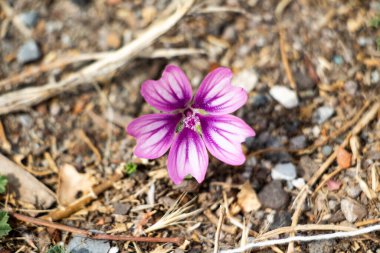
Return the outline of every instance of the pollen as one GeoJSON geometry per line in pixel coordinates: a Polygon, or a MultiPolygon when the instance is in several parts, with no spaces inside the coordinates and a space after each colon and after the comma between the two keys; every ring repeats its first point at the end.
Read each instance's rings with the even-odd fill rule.
{"type": "Polygon", "coordinates": [[[185,127],[190,128],[192,130],[197,132],[199,128],[200,122],[199,117],[194,114],[193,114],[184,118],[183,122],[184,126],[185,127]]]}

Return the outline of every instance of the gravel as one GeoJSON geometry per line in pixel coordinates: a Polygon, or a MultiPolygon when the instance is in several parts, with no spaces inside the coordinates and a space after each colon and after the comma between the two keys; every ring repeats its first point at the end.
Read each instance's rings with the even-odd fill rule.
{"type": "Polygon", "coordinates": [[[20,19],[27,27],[31,28],[35,27],[38,22],[39,18],[39,16],[38,12],[34,11],[27,11],[29,12],[25,12],[18,15],[20,19]]]}
{"type": "Polygon", "coordinates": [[[341,209],[347,221],[351,222],[352,223],[362,219],[363,218],[367,215],[367,209],[359,203],[351,199],[347,198],[346,198],[341,201],[341,209]]]}
{"type": "Polygon", "coordinates": [[[280,86],[276,85],[271,88],[269,93],[274,99],[286,108],[289,109],[291,109],[298,106],[299,104],[298,98],[296,92],[284,86],[280,86]]]}
{"type": "Polygon", "coordinates": [[[290,198],[288,193],[284,191],[281,181],[277,180],[275,180],[268,184],[264,186],[264,187],[258,195],[260,201],[263,207],[271,208],[277,210],[286,208],[288,204],[290,198]]]}
{"type": "Polygon", "coordinates": [[[17,62],[20,64],[24,64],[38,60],[41,56],[41,53],[38,44],[33,40],[29,40],[23,44],[19,49],[17,55],[17,62]]]}
{"type": "Polygon", "coordinates": [[[296,167],[291,163],[278,163],[272,170],[272,171],[271,175],[273,180],[291,180],[295,179],[297,175],[296,171],[296,167]]]}
{"type": "Polygon", "coordinates": [[[109,251],[111,247],[109,241],[103,240],[94,240],[87,238],[86,238],[79,236],[74,236],[70,241],[67,247],[67,251],[73,253],[104,253],[109,251]]]}
{"type": "Polygon", "coordinates": [[[331,117],[335,112],[334,108],[329,106],[324,106],[320,107],[315,111],[313,115],[313,119],[314,123],[322,124],[323,123],[331,117]]]}

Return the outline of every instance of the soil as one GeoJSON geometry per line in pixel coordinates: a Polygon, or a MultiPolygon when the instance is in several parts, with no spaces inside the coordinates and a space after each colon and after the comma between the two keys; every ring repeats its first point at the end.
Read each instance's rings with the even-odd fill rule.
{"type": "MultiPolygon", "coordinates": [[[[25,169],[56,194],[58,201],[50,209],[66,207],[90,192],[92,187],[106,181],[126,166],[137,166],[136,171],[124,176],[78,211],[55,222],[90,230],[95,230],[117,235],[145,235],[151,237],[183,237],[187,241],[183,245],[110,241],[110,245],[118,248],[120,252],[213,252],[218,220],[224,211],[226,197],[230,214],[238,221],[259,234],[291,225],[296,199],[302,187],[343,143],[354,127],[379,100],[380,86],[379,16],[380,5],[379,1],[291,1],[281,12],[278,1],[262,1],[215,0],[195,2],[190,11],[171,29],[156,40],[148,50],[187,48],[203,49],[204,53],[155,58],[139,56],[117,70],[91,82],[50,97],[19,110],[1,114],[0,119],[4,131],[0,136],[0,152],[25,169]],[[243,146],[247,159],[244,165],[234,168],[211,157],[206,178],[201,185],[191,178],[176,187],[166,174],[166,157],[153,160],[139,159],[132,154],[136,141],[125,133],[125,126],[134,118],[154,111],[139,94],[143,80],[159,78],[164,67],[169,63],[179,65],[188,76],[195,90],[208,72],[219,66],[230,67],[240,85],[248,91],[249,101],[234,114],[245,120],[256,132],[256,137],[247,139],[243,146]],[[194,202],[186,212],[201,210],[173,225],[148,233],[143,232],[161,219],[179,198],[181,206],[194,198],[194,202]],[[297,92],[298,104],[292,108],[284,107],[269,91],[278,84],[297,92]],[[295,165],[297,182],[271,178],[275,165],[289,163],[295,165]],[[64,165],[71,165],[75,170],[66,175],[62,172],[64,165]],[[244,189],[250,193],[238,195],[244,189]],[[343,129],[353,119],[353,124],[343,129]]],[[[38,66],[48,65],[61,59],[86,54],[115,51],[131,42],[160,17],[169,14],[170,0],[105,0],[29,1],[5,1],[14,13],[11,17],[2,7],[0,14],[0,81],[16,77],[38,66]],[[17,56],[23,44],[32,39],[37,42],[41,57],[24,64],[17,56]],[[30,11],[38,12],[36,25],[27,28],[31,33],[24,33],[15,23],[15,17],[30,11]]],[[[358,227],[379,223],[380,114],[379,110],[349,142],[311,187],[311,191],[301,208],[298,224],[324,224],[358,227]],[[340,204],[342,200],[357,207],[346,211],[340,204]],[[327,175],[340,169],[338,173],[332,176],[316,191],[327,175]]],[[[26,223],[10,218],[11,232],[0,241],[0,252],[45,252],[58,243],[67,247],[74,236],[67,232],[26,223]]],[[[379,252],[379,232],[370,235],[318,243],[294,243],[296,252],[379,252]]],[[[30,87],[42,87],[47,83],[61,80],[92,62],[82,61],[52,69],[0,86],[0,99],[10,93],[30,87]]],[[[241,240],[252,240],[252,234],[248,236],[226,216],[219,237],[219,247],[224,250],[239,247],[241,240]]],[[[1,197],[4,204],[25,215],[40,217],[50,213],[36,204],[24,203],[10,192],[1,197]]],[[[309,230],[296,233],[304,235],[312,235],[334,231],[309,230]]],[[[273,248],[259,248],[253,252],[272,252],[273,248]]],[[[280,245],[277,252],[286,252],[289,245],[280,245]]],[[[288,237],[288,232],[271,239],[288,237]]]]}

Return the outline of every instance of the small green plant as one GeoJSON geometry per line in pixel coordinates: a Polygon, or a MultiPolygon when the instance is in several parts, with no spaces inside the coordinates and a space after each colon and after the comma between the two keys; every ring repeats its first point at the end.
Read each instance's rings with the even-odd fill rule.
{"type": "Polygon", "coordinates": [[[124,172],[128,175],[130,175],[134,173],[135,171],[136,173],[137,168],[137,164],[130,162],[126,164],[124,168],[124,172]]]}
{"type": "Polygon", "coordinates": [[[62,246],[60,245],[56,245],[50,248],[49,249],[47,252],[48,253],[67,253],[66,249],[62,246]]]}
{"type": "Polygon", "coordinates": [[[0,174],[0,194],[2,194],[6,192],[6,188],[8,181],[6,177],[5,176],[1,176],[0,174]]]}
{"type": "Polygon", "coordinates": [[[378,14],[373,18],[370,20],[369,24],[371,27],[375,27],[376,28],[380,27],[380,13],[378,14]]]}
{"type": "Polygon", "coordinates": [[[8,213],[4,211],[0,211],[0,238],[6,236],[11,230],[11,228],[9,224],[8,225],[8,220],[9,218],[8,213]]]}

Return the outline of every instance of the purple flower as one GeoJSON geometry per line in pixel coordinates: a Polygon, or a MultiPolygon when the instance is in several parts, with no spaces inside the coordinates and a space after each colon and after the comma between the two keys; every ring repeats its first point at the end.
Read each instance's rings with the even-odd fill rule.
{"type": "Polygon", "coordinates": [[[168,65],[163,72],[161,79],[145,81],[141,88],[141,94],[150,105],[164,113],[158,114],[150,114],[139,117],[130,123],[127,128],[127,132],[137,139],[137,145],[134,151],[135,155],[141,158],[154,159],[164,155],[170,147],[167,163],[169,177],[177,184],[181,183],[186,176],[190,174],[200,183],[204,180],[208,165],[208,155],[207,150],[214,156],[225,163],[236,166],[245,163],[245,157],[242,151],[241,144],[247,137],[256,135],[254,130],[238,117],[228,114],[234,112],[247,102],[247,93],[241,88],[231,86],[232,73],[230,69],[223,67],[218,68],[208,74],[202,82],[198,91],[192,100],[192,88],[188,79],[183,71],[178,66],[168,65]]]}

